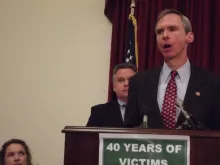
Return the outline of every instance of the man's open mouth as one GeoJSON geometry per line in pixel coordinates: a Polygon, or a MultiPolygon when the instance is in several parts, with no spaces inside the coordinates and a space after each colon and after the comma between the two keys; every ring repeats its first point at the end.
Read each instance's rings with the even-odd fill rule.
{"type": "Polygon", "coordinates": [[[165,49],[170,48],[172,46],[169,44],[164,44],[163,47],[165,49]]]}

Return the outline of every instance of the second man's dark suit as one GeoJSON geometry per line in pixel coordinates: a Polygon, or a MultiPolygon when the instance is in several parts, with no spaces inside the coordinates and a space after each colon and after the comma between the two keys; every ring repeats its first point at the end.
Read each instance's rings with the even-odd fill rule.
{"type": "MultiPolygon", "coordinates": [[[[191,74],[188,85],[184,100],[184,109],[193,115],[196,120],[200,121],[210,129],[215,130],[220,130],[220,89],[219,78],[204,70],[191,65],[191,74]]],[[[129,92],[127,109],[125,115],[125,125],[128,127],[132,127],[139,126],[142,120],[143,113],[148,116],[148,123],[149,127],[154,128],[164,128],[163,120],[162,120],[159,107],[157,102],[157,98],[158,86],[161,69],[161,67],[159,68],[151,69],[141,73],[138,73],[131,79],[129,87],[129,92]]],[[[178,119],[177,126],[186,120],[181,114],[178,119]]]]}
{"type": "Polygon", "coordinates": [[[86,126],[93,127],[124,127],[123,123],[122,114],[121,116],[120,106],[117,100],[114,100],[104,104],[100,104],[92,107],[91,110],[91,114],[88,121],[86,126]]]}

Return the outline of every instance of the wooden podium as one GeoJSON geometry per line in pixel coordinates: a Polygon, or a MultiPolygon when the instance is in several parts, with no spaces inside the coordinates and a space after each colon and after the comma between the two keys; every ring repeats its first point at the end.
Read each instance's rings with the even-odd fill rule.
{"type": "Polygon", "coordinates": [[[167,135],[185,135],[190,136],[190,165],[220,165],[220,132],[210,131],[201,131],[179,130],[173,130],[139,129],[132,129],[102,128],[77,127],[71,126],[66,126],[62,131],[62,133],[65,133],[65,142],[64,161],[64,165],[98,165],[99,147],[99,133],[105,133],[136,134],[144,134],[167,135]]]}

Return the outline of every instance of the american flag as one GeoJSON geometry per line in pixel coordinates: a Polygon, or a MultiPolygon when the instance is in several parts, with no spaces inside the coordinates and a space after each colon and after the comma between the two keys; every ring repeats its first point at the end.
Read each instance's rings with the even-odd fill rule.
{"type": "Polygon", "coordinates": [[[138,55],[137,38],[137,22],[134,16],[133,15],[129,15],[127,30],[127,45],[126,49],[125,62],[131,63],[135,65],[137,68],[138,70],[138,55]]]}

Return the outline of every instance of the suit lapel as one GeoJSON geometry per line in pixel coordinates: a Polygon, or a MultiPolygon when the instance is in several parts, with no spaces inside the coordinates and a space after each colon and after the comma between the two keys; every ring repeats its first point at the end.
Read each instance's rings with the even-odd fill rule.
{"type": "Polygon", "coordinates": [[[111,108],[112,114],[112,118],[110,119],[114,120],[114,123],[116,123],[121,126],[123,125],[123,121],[121,113],[120,106],[117,100],[114,100],[112,103],[112,110],[111,108]]]}
{"type": "Polygon", "coordinates": [[[145,77],[145,80],[143,86],[144,87],[142,90],[142,95],[143,96],[139,97],[144,99],[142,100],[140,110],[147,114],[149,119],[149,127],[156,128],[162,128],[164,127],[163,122],[157,100],[158,86],[161,69],[161,67],[154,69],[154,71],[152,72],[148,72],[151,74],[147,74],[145,77]],[[146,87],[147,85],[147,89],[146,87]]]}
{"type": "MultiPolygon", "coordinates": [[[[201,76],[201,71],[196,67],[192,65],[191,66],[191,73],[186,92],[183,104],[184,110],[185,110],[191,114],[195,113],[196,109],[197,111],[199,107],[192,107],[195,105],[200,105],[200,103],[196,103],[200,101],[199,96],[197,96],[197,93],[201,94],[199,93],[201,92],[206,80],[204,78],[202,74],[201,76]]],[[[181,112],[180,115],[178,119],[177,124],[178,125],[182,124],[186,119],[185,118],[182,114],[181,112]]]]}
{"type": "Polygon", "coordinates": [[[204,78],[202,74],[201,76],[201,72],[194,66],[191,66],[191,74],[188,85],[186,93],[184,100],[184,105],[183,105],[185,109],[186,110],[190,113],[193,113],[194,110],[192,109],[189,108],[192,107],[192,104],[198,101],[199,96],[196,96],[196,93],[200,93],[204,85],[206,80],[204,78]]]}

